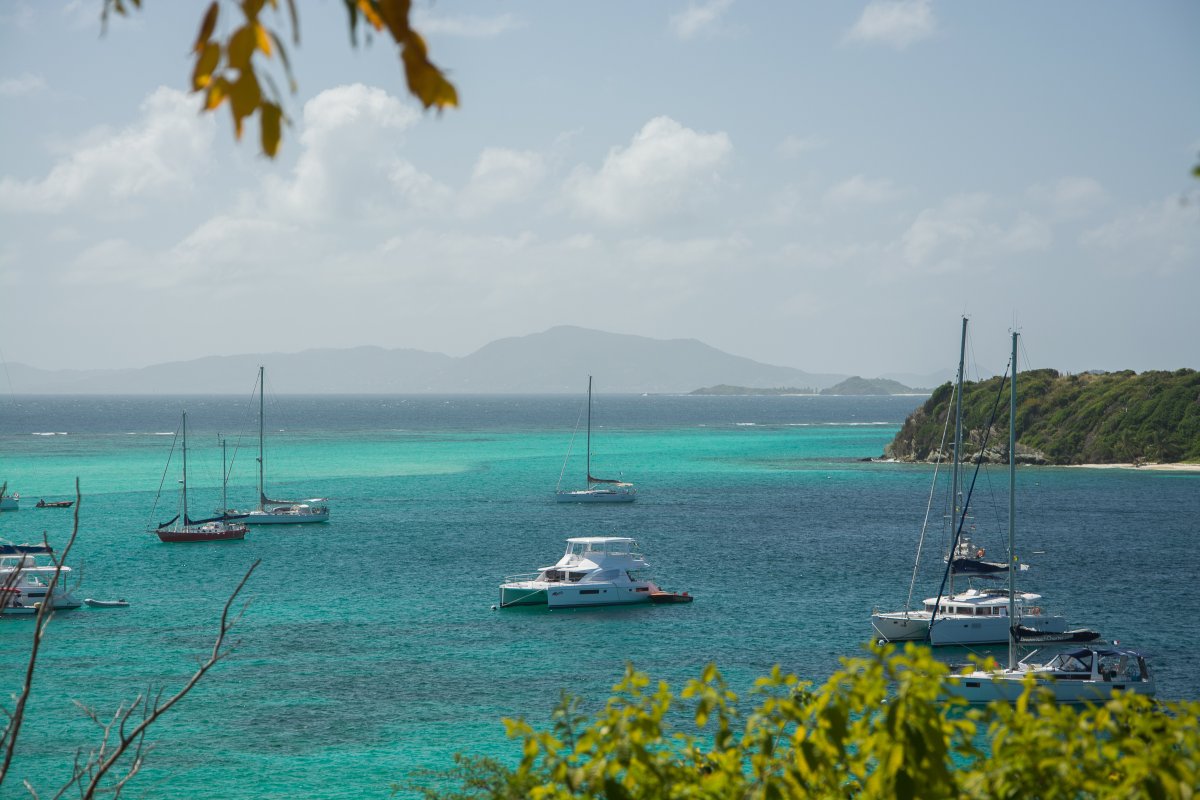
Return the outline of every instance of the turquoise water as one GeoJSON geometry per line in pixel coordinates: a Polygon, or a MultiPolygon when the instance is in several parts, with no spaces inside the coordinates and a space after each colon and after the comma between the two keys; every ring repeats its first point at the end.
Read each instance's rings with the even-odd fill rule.
{"type": "MultiPolygon", "coordinates": [[[[148,686],[174,691],[209,651],[223,601],[251,562],[263,559],[247,591],[253,602],[236,631],[240,648],[153,730],[154,752],[127,796],[154,798],[383,797],[414,768],[448,766],[455,751],[515,757],[499,719],[522,715],[541,727],[564,688],[600,704],[628,661],[677,687],[713,660],[739,689],[776,663],[814,681],[825,678],[868,637],[871,608],[904,605],[932,468],[872,462],[920,398],[597,397],[594,472],[635,480],[640,500],[627,507],[556,505],[552,496],[580,407],[579,397],[278,398],[268,410],[271,494],[331,497],[332,521],[324,526],[253,527],[245,542],[164,546],[146,528],[175,514],[174,499],[154,504],[181,407],[189,411],[189,470],[193,509],[207,511],[220,503],[221,459],[216,432],[228,436],[234,464],[229,502],[244,506],[253,499],[255,420],[245,398],[16,398],[0,411],[0,477],[23,495],[22,511],[0,516],[0,536],[13,541],[65,541],[72,513],[31,508],[37,497],[64,498],[81,480],[80,538],[68,561],[82,580],[80,597],[126,597],[131,608],[62,612],[50,626],[14,768],[0,795],[18,797],[24,777],[45,793],[64,780],[76,749],[96,740],[93,726],[71,701],[108,713],[148,686]],[[663,585],[697,595],[691,605],[559,611],[492,608],[502,577],[552,563],[575,535],[634,535],[663,585]]],[[[1140,471],[1033,468],[1020,471],[1019,513],[1023,587],[1045,593],[1048,606],[1152,655],[1162,697],[1200,699],[1200,679],[1190,667],[1200,603],[1189,583],[1200,570],[1194,539],[1200,517],[1200,475],[1140,471]]],[[[1005,535],[1008,479],[1002,469],[979,479],[976,540],[1000,552],[1005,535]]],[[[0,617],[0,690],[7,697],[19,684],[32,626],[27,618],[0,617]]],[[[933,594],[939,577],[936,546],[928,548],[915,597],[933,594]]],[[[579,433],[565,483],[584,473],[579,433]]]]}

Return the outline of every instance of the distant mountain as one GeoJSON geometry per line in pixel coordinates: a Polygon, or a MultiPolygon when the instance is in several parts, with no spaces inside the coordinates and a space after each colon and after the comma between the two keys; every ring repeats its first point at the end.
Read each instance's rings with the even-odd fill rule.
{"type": "Polygon", "coordinates": [[[821,390],[821,394],[834,395],[861,396],[928,394],[928,390],[914,389],[893,380],[881,378],[873,379],[866,379],[854,376],[835,385],[821,390]]]}
{"type": "Polygon", "coordinates": [[[461,359],[420,350],[367,347],[214,357],[122,370],[45,370],[18,364],[8,364],[9,392],[23,394],[234,394],[251,392],[258,364],[267,365],[268,386],[283,394],[354,394],[565,393],[584,392],[588,374],[594,375],[596,391],[612,393],[686,393],[699,386],[727,383],[750,387],[806,386],[827,387],[843,379],[843,375],[810,374],[797,369],[769,365],[725,353],[693,339],[661,340],[561,325],[537,334],[498,340],[461,359]]]}

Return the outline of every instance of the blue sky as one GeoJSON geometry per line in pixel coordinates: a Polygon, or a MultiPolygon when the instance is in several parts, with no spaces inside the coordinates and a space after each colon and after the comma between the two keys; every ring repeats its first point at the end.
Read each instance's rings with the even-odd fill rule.
{"type": "MultiPolygon", "coordinates": [[[[424,114],[406,92],[395,50],[383,39],[351,48],[341,2],[300,2],[302,41],[291,53],[299,90],[285,99],[292,124],[274,162],[258,155],[256,122],[239,145],[226,115],[198,115],[187,56],[206,3],[157,0],[100,34],[101,0],[7,1],[0,8],[0,348],[4,361],[50,368],[129,367],[213,355],[375,345],[465,354],[493,340],[567,324],[659,338],[695,338],[732,353],[810,371],[854,374],[927,373],[954,366],[959,315],[971,316],[976,361],[1002,370],[1014,320],[1033,364],[1063,370],[1200,368],[1200,183],[1189,175],[1199,156],[1200,5],[1193,2],[646,2],[418,2],[415,23],[460,91],[461,109],[424,114]]],[[[235,5],[223,2],[224,26],[237,18],[235,5]]]]}

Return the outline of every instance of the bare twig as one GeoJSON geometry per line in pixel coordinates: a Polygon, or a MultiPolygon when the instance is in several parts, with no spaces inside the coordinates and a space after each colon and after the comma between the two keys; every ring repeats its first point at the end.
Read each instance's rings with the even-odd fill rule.
{"type": "MultiPolygon", "coordinates": [[[[72,531],[60,557],[51,556],[56,567],[44,600],[39,604],[30,656],[27,662],[24,681],[12,711],[9,715],[9,721],[0,739],[3,746],[3,760],[0,764],[0,786],[2,786],[14,756],[15,747],[22,723],[27,702],[31,692],[39,650],[46,629],[53,615],[53,605],[57,586],[64,563],[75,541],[78,532],[81,497],[78,477],[77,480],[72,531]]],[[[14,575],[19,574],[19,569],[14,571],[14,575]]]]}
{"type": "MultiPolygon", "coordinates": [[[[209,670],[233,651],[238,643],[227,643],[228,634],[245,613],[248,602],[233,610],[235,602],[261,560],[256,560],[249,568],[227,600],[222,611],[219,630],[209,657],[201,664],[182,688],[164,701],[162,689],[151,698],[149,693],[136,697],[128,707],[119,707],[111,721],[104,725],[100,747],[87,758],[80,769],[76,769],[71,779],[54,797],[60,797],[73,786],[78,786],[82,800],[92,800],[100,790],[117,798],[126,784],[141,768],[147,751],[145,736],[147,729],[194,688],[209,670]],[[133,757],[125,773],[112,784],[101,789],[101,782],[128,753],[133,757]],[[130,718],[140,707],[143,719],[135,726],[127,730],[126,725],[130,718]]],[[[87,710],[88,715],[98,722],[98,718],[93,711],[87,710]]]]}

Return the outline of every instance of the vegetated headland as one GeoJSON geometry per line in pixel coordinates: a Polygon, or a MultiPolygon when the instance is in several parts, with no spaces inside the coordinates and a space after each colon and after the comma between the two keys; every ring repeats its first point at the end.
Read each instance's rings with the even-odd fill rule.
{"type": "MultiPolygon", "coordinates": [[[[1021,373],[1018,388],[1016,462],[1056,465],[1157,464],[1200,463],[1200,372],[1193,370],[1097,373],[1064,375],[1050,368],[1021,373]]],[[[1008,391],[1005,377],[964,384],[964,460],[1008,463],[1008,399],[1006,393],[996,404],[999,393],[1008,391]]],[[[911,413],[882,457],[904,461],[932,461],[951,458],[949,441],[940,453],[953,386],[948,383],[936,388],[926,403],[911,413]]]]}

